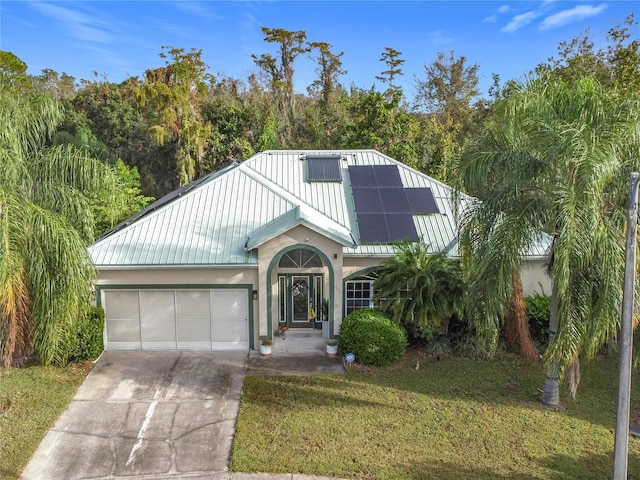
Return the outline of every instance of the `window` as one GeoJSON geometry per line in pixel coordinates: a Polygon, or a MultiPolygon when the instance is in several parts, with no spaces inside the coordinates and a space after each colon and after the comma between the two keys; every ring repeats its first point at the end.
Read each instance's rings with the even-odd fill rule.
{"type": "Polygon", "coordinates": [[[279,301],[278,308],[279,316],[279,323],[286,323],[287,306],[286,285],[286,276],[279,276],[278,281],[278,297],[279,301]]]}
{"type": "Polygon", "coordinates": [[[374,301],[375,290],[373,285],[378,275],[374,270],[369,273],[345,282],[345,301],[344,306],[346,315],[358,309],[373,308],[379,304],[374,301]]]}
{"type": "Polygon", "coordinates": [[[320,275],[314,275],[314,310],[316,314],[316,321],[323,320],[329,320],[326,318],[324,318],[323,303],[323,293],[322,289],[323,285],[323,277],[320,275]]]}
{"type": "Polygon", "coordinates": [[[296,249],[284,254],[281,258],[278,264],[279,268],[317,268],[323,266],[322,260],[317,253],[306,249],[296,249]]]}
{"type": "Polygon", "coordinates": [[[373,308],[373,280],[353,280],[346,282],[345,299],[346,313],[347,315],[356,310],[368,308],[373,308]]]}

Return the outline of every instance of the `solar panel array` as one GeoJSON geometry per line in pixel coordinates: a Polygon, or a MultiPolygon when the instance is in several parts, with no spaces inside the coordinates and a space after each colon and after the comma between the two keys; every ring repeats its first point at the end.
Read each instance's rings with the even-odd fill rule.
{"type": "Polygon", "coordinates": [[[341,155],[327,155],[319,156],[307,155],[305,158],[307,165],[308,180],[311,182],[342,182],[341,168],[340,163],[341,159],[341,155]]]}
{"type": "Polygon", "coordinates": [[[419,240],[413,219],[413,215],[439,213],[430,188],[404,188],[396,165],[377,165],[375,166],[350,166],[349,171],[356,214],[359,227],[361,242],[365,244],[386,243],[407,239],[413,241],[419,240]]]}

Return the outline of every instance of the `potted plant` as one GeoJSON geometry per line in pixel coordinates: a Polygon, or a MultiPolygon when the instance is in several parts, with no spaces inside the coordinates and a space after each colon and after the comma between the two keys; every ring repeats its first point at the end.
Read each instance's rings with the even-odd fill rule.
{"type": "Polygon", "coordinates": [[[336,356],[338,351],[338,340],[336,339],[330,339],[326,340],[326,351],[329,356],[336,356]]]}
{"type": "Polygon", "coordinates": [[[259,337],[260,343],[260,354],[263,356],[270,356],[272,352],[272,339],[267,336],[261,336],[259,337]]]}

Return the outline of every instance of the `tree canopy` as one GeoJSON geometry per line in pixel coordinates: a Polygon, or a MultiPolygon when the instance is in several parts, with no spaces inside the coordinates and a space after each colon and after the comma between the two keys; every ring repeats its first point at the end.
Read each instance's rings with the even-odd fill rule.
{"type": "Polygon", "coordinates": [[[118,184],[109,166],[93,158],[89,154],[70,145],[50,146],[48,142],[63,116],[61,105],[50,97],[39,94],[22,94],[3,84],[0,88],[0,226],[0,345],[3,366],[10,366],[13,356],[28,353],[35,347],[42,362],[63,364],[67,361],[76,322],[91,300],[94,268],[86,248],[93,238],[94,229],[92,207],[89,195],[99,193],[106,199],[117,197],[118,184]]]}
{"type": "Polygon", "coordinates": [[[461,169],[463,185],[479,198],[463,219],[462,239],[466,270],[469,276],[467,318],[486,341],[495,348],[502,321],[513,294],[513,279],[521,267],[523,254],[544,234],[550,235],[553,245],[548,255],[549,274],[553,282],[551,336],[545,355],[549,391],[545,395],[548,404],[558,403],[558,377],[570,366],[577,368],[579,357],[592,358],[607,341],[615,338],[620,317],[622,278],[624,267],[624,234],[625,190],[631,170],[639,166],[635,154],[640,146],[640,116],[638,103],[588,77],[572,81],[545,76],[512,86],[506,98],[495,107],[487,129],[468,150],[461,169]]]}

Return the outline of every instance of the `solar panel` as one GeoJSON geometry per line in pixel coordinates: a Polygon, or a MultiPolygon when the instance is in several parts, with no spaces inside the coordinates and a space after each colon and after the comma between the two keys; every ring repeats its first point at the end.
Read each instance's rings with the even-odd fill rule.
{"type": "Polygon", "coordinates": [[[310,182],[341,182],[342,180],[340,161],[341,157],[338,155],[332,155],[323,157],[311,156],[306,156],[308,178],[310,182]]]}
{"type": "Polygon", "coordinates": [[[413,218],[409,212],[405,214],[386,214],[385,218],[389,231],[389,237],[391,242],[403,240],[418,241],[419,239],[413,218]]]}
{"type": "Polygon", "coordinates": [[[410,204],[404,189],[402,188],[381,188],[379,189],[382,208],[385,213],[411,213],[410,204]]]}
{"type": "Polygon", "coordinates": [[[377,165],[372,167],[376,178],[376,184],[380,187],[389,187],[404,188],[402,183],[397,165],[377,165]]]}
{"type": "Polygon", "coordinates": [[[440,213],[430,188],[404,188],[397,165],[385,165],[365,166],[359,165],[349,167],[354,203],[360,234],[360,241],[365,244],[388,243],[403,240],[420,241],[413,218],[413,214],[421,214],[440,213]]]}
{"type": "Polygon", "coordinates": [[[357,166],[349,166],[349,171],[351,182],[352,187],[357,188],[375,188],[377,184],[376,183],[376,179],[372,166],[363,166],[359,165],[357,166]]]}
{"type": "Polygon", "coordinates": [[[360,239],[363,244],[382,243],[390,243],[390,238],[389,231],[386,222],[385,215],[380,213],[376,214],[363,214],[361,213],[357,215],[360,234],[360,239]]]}
{"type": "Polygon", "coordinates": [[[410,206],[410,212],[414,214],[425,214],[440,213],[430,188],[407,188],[405,190],[410,206]]]}
{"type": "Polygon", "coordinates": [[[379,190],[375,188],[353,188],[352,190],[354,199],[355,209],[358,214],[363,213],[381,213],[383,209],[383,205],[380,196],[379,190]]]}

